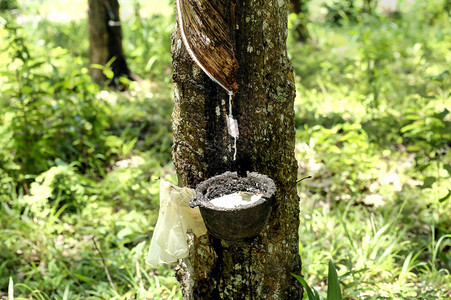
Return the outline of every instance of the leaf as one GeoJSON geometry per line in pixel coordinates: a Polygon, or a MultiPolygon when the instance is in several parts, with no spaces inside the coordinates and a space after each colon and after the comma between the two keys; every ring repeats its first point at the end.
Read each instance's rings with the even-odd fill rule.
{"type": "Polygon", "coordinates": [[[29,69],[35,69],[39,67],[44,64],[45,64],[45,61],[37,61],[33,63],[28,66],[29,69]]]}
{"type": "Polygon", "coordinates": [[[125,237],[133,234],[135,232],[130,228],[124,228],[122,229],[117,233],[117,237],[120,239],[124,239],[125,237]]]}
{"type": "Polygon", "coordinates": [[[0,71],[0,76],[9,78],[10,79],[16,80],[17,79],[15,74],[11,72],[0,71]]]}
{"type": "Polygon", "coordinates": [[[308,284],[304,279],[303,277],[296,275],[292,273],[290,274],[297,279],[306,290],[307,294],[309,300],[319,300],[319,297],[317,293],[314,293],[317,295],[314,295],[314,294],[313,291],[315,291],[314,288],[312,292],[312,290],[308,284]],[[318,297],[315,297],[316,296],[318,297]]]}
{"type": "Polygon", "coordinates": [[[412,130],[417,129],[423,128],[424,124],[423,120],[419,120],[409,124],[401,128],[400,131],[401,133],[405,133],[412,130]]]}
{"type": "Polygon", "coordinates": [[[117,57],[115,56],[113,57],[106,63],[105,68],[108,68],[114,63],[112,62],[116,61],[117,57]]]}
{"type": "Polygon", "coordinates": [[[91,64],[90,66],[91,68],[103,70],[104,68],[104,66],[99,64],[91,64]]]}
{"type": "Polygon", "coordinates": [[[448,190],[448,193],[438,200],[440,203],[441,203],[450,198],[451,194],[451,190],[448,190]]]}
{"type": "Polygon", "coordinates": [[[450,76],[450,74],[449,70],[447,70],[437,75],[433,75],[427,76],[424,78],[428,79],[441,82],[442,81],[446,78],[450,76]]]}
{"type": "Polygon", "coordinates": [[[123,85],[128,86],[126,85],[130,85],[131,81],[127,77],[123,76],[122,75],[119,79],[119,82],[123,85]]]}
{"type": "Polygon", "coordinates": [[[64,291],[63,298],[63,300],[68,300],[69,298],[69,285],[66,285],[66,287],[64,291]]]}
{"type": "Polygon", "coordinates": [[[417,114],[408,114],[404,116],[404,119],[407,120],[415,121],[423,119],[422,118],[422,116],[416,113],[417,114]]]}
{"type": "Polygon", "coordinates": [[[410,270],[409,268],[410,264],[413,254],[412,250],[408,255],[404,261],[401,272],[398,278],[399,281],[404,282],[407,278],[408,274],[410,270]]]}
{"type": "Polygon", "coordinates": [[[423,148],[421,146],[414,144],[416,145],[409,145],[406,150],[409,152],[417,152],[422,150],[423,148]]]}
{"type": "Polygon", "coordinates": [[[126,156],[133,149],[135,145],[138,140],[138,138],[136,137],[130,141],[127,142],[122,145],[122,150],[121,152],[122,156],[126,156]]]}
{"type": "Polygon", "coordinates": [[[74,276],[78,279],[87,283],[92,284],[96,282],[92,279],[77,273],[74,273],[74,276]]]}
{"type": "Polygon", "coordinates": [[[8,300],[13,300],[14,298],[14,284],[12,278],[12,277],[9,278],[8,293],[8,300]]]}
{"type": "Polygon", "coordinates": [[[114,77],[114,73],[111,69],[107,68],[105,68],[104,70],[103,68],[103,73],[108,79],[112,79],[114,77]]]}
{"type": "Polygon", "coordinates": [[[148,62],[145,68],[146,71],[150,71],[151,70],[153,65],[157,59],[157,56],[155,55],[151,57],[148,62]]]}
{"type": "Polygon", "coordinates": [[[22,86],[21,93],[26,94],[31,94],[33,92],[33,88],[28,86],[24,86],[23,88],[22,86]]]}
{"type": "Polygon", "coordinates": [[[434,183],[435,183],[437,179],[436,177],[428,176],[429,177],[425,177],[422,188],[431,188],[434,183]]]}
{"type": "Polygon", "coordinates": [[[336,270],[335,264],[330,260],[329,263],[328,283],[327,298],[329,300],[341,300],[342,298],[338,277],[336,270]]]}

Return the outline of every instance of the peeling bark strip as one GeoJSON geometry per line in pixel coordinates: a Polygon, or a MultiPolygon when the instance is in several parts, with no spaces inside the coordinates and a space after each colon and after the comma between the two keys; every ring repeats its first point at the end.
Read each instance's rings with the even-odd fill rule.
{"type": "MultiPolygon", "coordinates": [[[[297,164],[294,155],[295,136],[294,109],[295,89],[292,70],[286,50],[288,0],[237,0],[235,10],[235,43],[234,54],[240,66],[235,78],[240,88],[234,99],[234,114],[240,125],[240,137],[237,142],[238,152],[236,163],[231,160],[232,154],[226,125],[227,93],[215,83],[194,63],[183,45],[179,25],[173,31],[172,42],[174,94],[173,129],[174,137],[173,158],[179,179],[179,185],[195,188],[198,183],[226,171],[254,171],[271,177],[277,186],[276,203],[267,225],[258,238],[248,245],[233,246],[208,234],[199,238],[189,235],[190,256],[180,262],[176,269],[176,274],[185,299],[299,299],[303,296],[300,284],[290,273],[300,274],[301,268],[298,245],[299,211],[299,200],[296,191],[297,164]]],[[[215,10],[220,12],[227,26],[224,32],[231,31],[230,10],[235,0],[212,0],[215,10]]],[[[199,11],[204,11],[208,1],[178,0],[197,5],[199,11]]]]}
{"type": "Polygon", "coordinates": [[[234,93],[239,89],[235,79],[235,74],[238,67],[238,63],[233,52],[233,45],[231,31],[226,20],[227,12],[225,0],[177,0],[178,22],[182,35],[183,40],[191,57],[211,79],[227,90],[234,93]]]}

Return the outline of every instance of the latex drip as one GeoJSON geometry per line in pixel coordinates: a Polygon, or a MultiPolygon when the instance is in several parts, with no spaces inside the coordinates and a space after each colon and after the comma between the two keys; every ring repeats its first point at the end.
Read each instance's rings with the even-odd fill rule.
{"type": "Polygon", "coordinates": [[[228,132],[234,139],[234,143],[233,147],[234,151],[233,160],[236,160],[237,148],[237,139],[239,135],[238,123],[236,119],[233,118],[232,109],[232,105],[233,91],[214,77],[214,75],[209,71],[207,67],[203,65],[199,59],[195,54],[188,41],[185,31],[185,25],[183,15],[181,9],[181,5],[183,0],[176,0],[177,6],[177,11],[181,36],[188,53],[193,60],[209,77],[213,81],[224,89],[228,93],[229,97],[229,113],[226,118],[227,122],[228,132]]]}
{"type": "Polygon", "coordinates": [[[233,93],[229,91],[229,113],[227,117],[227,120],[228,132],[234,139],[234,153],[233,160],[236,160],[237,148],[237,139],[239,135],[239,132],[237,120],[233,118],[232,109],[232,99],[233,93]]]}

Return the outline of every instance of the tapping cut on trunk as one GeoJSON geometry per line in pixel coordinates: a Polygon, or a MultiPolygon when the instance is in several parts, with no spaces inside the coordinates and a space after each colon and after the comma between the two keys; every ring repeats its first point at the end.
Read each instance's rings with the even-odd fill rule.
{"type": "Polygon", "coordinates": [[[177,7],[178,21],[180,25],[182,39],[189,54],[196,64],[215,82],[228,92],[229,96],[235,94],[239,88],[235,78],[238,67],[238,63],[233,51],[233,26],[232,21],[234,18],[232,15],[234,9],[226,9],[225,1],[221,0],[177,0],[177,7]]]}

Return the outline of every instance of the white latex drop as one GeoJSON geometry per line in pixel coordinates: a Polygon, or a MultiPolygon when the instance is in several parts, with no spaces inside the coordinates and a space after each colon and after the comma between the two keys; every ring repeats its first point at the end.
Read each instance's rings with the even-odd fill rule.
{"type": "Polygon", "coordinates": [[[232,99],[233,93],[229,91],[229,115],[227,116],[227,120],[228,132],[234,139],[234,153],[233,160],[236,160],[237,149],[236,142],[237,144],[237,139],[239,135],[238,123],[236,119],[233,118],[232,111],[232,99]]]}
{"type": "Polygon", "coordinates": [[[224,89],[230,93],[234,94],[233,93],[227,89],[227,87],[220,83],[207,69],[199,60],[194,53],[189,44],[185,33],[185,29],[183,15],[180,8],[181,7],[180,3],[184,0],[176,0],[177,6],[177,11],[180,24],[181,37],[190,56],[201,69],[216,83],[224,89]]]}
{"type": "Polygon", "coordinates": [[[199,60],[194,53],[191,48],[188,42],[185,32],[183,15],[182,15],[180,7],[181,0],[176,0],[177,4],[177,11],[180,24],[181,37],[190,56],[203,71],[216,83],[228,92],[229,98],[229,114],[227,117],[227,121],[228,131],[230,135],[234,138],[234,153],[233,160],[236,160],[237,148],[237,139],[239,135],[238,125],[237,120],[234,119],[232,113],[232,103],[233,91],[230,90],[215,78],[199,60]]]}

